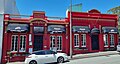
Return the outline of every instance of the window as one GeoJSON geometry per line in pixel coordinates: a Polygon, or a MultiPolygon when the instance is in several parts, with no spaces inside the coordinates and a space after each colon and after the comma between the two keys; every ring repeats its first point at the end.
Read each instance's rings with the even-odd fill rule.
{"type": "Polygon", "coordinates": [[[54,46],[55,48],[55,36],[51,36],[50,39],[51,40],[50,43],[50,47],[52,50],[54,46]]]}
{"type": "Polygon", "coordinates": [[[108,47],[108,35],[106,34],[105,33],[103,37],[104,39],[104,47],[108,47]]]}
{"type": "Polygon", "coordinates": [[[79,34],[74,34],[74,47],[79,47],[79,34]]]}
{"type": "Polygon", "coordinates": [[[17,51],[21,52],[25,52],[26,50],[26,35],[12,35],[12,40],[11,51],[13,52],[17,52],[17,51]],[[19,40],[19,41],[18,42],[18,40],[19,40]]]}
{"type": "Polygon", "coordinates": [[[50,50],[58,51],[62,51],[62,36],[50,36],[50,50]]]}
{"type": "Polygon", "coordinates": [[[17,52],[18,48],[18,35],[12,35],[12,47],[11,51],[17,52]]]}
{"type": "Polygon", "coordinates": [[[19,51],[21,52],[25,52],[26,48],[26,36],[25,35],[21,35],[20,38],[20,47],[19,51]]]}
{"type": "Polygon", "coordinates": [[[40,55],[45,55],[45,51],[36,51],[38,52],[34,52],[31,54],[40,55]]]}
{"type": "Polygon", "coordinates": [[[57,36],[57,50],[60,51],[62,50],[62,36],[57,36]]]}
{"type": "Polygon", "coordinates": [[[113,47],[114,45],[114,35],[112,34],[110,34],[110,46],[113,47]]]}
{"type": "Polygon", "coordinates": [[[46,54],[55,54],[58,53],[50,50],[46,50],[46,54]]]}
{"type": "Polygon", "coordinates": [[[86,47],[86,34],[81,34],[81,40],[82,46],[80,47],[86,47]]]}

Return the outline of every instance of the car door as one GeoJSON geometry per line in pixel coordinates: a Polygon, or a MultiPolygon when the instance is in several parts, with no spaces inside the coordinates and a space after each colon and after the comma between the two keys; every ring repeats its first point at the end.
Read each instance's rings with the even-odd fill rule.
{"type": "Polygon", "coordinates": [[[45,57],[46,63],[56,62],[56,56],[53,51],[47,50],[45,53],[45,57]]]}

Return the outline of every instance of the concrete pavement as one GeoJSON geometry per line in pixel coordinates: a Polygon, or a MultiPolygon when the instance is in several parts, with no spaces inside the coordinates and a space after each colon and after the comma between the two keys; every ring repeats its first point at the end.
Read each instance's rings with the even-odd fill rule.
{"type": "Polygon", "coordinates": [[[61,63],[64,64],[120,64],[120,55],[117,54],[115,55],[101,56],[97,57],[87,58],[82,59],[70,60],[69,62],[61,63]]]}
{"type": "MultiPolygon", "coordinates": [[[[90,53],[83,54],[79,54],[73,55],[73,58],[69,60],[81,59],[86,58],[96,57],[101,56],[102,56],[115,55],[120,53],[116,51],[104,51],[102,52],[90,53]]],[[[9,64],[24,64],[24,62],[12,62],[10,63],[6,63],[9,64]]]]}
{"type": "Polygon", "coordinates": [[[94,57],[103,56],[112,55],[119,54],[119,52],[115,51],[104,51],[100,52],[92,53],[81,54],[73,55],[73,58],[70,60],[78,59],[87,58],[94,57]]]}

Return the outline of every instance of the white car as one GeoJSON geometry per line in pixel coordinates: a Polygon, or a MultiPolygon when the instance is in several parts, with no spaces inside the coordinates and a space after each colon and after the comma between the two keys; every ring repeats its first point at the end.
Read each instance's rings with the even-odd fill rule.
{"type": "Polygon", "coordinates": [[[55,62],[62,63],[65,61],[68,61],[68,57],[67,54],[63,53],[59,53],[49,50],[42,50],[34,52],[32,54],[27,57],[26,56],[25,63],[26,64],[38,64],[51,63],[55,62]]]}
{"type": "Polygon", "coordinates": [[[117,47],[117,51],[120,52],[120,43],[118,43],[117,47]]]}

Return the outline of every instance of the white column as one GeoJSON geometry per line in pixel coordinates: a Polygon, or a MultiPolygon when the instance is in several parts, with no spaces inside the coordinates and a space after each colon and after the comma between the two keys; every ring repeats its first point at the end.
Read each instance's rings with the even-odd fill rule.
{"type": "Polygon", "coordinates": [[[0,62],[1,64],[2,53],[2,49],[3,37],[3,22],[4,18],[3,20],[4,15],[3,17],[4,11],[4,0],[0,0],[0,62]]]}

